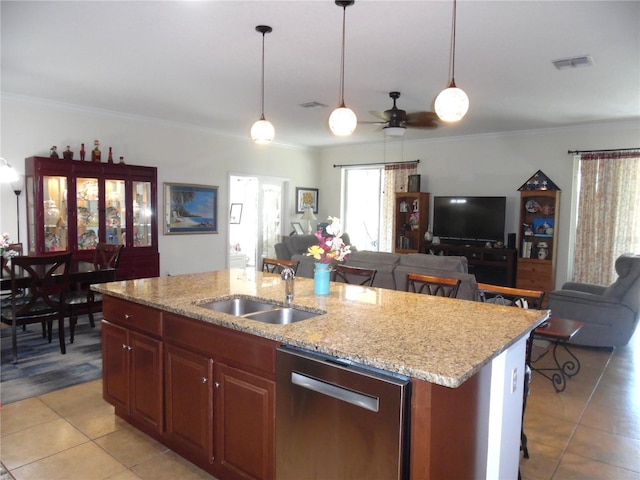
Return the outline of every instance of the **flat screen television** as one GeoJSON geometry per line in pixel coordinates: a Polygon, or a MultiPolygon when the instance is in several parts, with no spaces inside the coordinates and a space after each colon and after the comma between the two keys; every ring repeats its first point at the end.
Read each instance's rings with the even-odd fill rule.
{"type": "Polygon", "coordinates": [[[505,223],[506,197],[445,196],[435,196],[434,200],[433,235],[438,236],[441,240],[457,242],[469,242],[504,241],[505,223]]]}

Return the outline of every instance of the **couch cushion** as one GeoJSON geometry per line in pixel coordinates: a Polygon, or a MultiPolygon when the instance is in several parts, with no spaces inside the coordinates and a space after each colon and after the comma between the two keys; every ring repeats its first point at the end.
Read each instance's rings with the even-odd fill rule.
{"type": "Polygon", "coordinates": [[[463,256],[445,256],[417,253],[410,253],[401,256],[399,263],[399,265],[408,265],[422,268],[449,271],[456,271],[462,273],[468,273],[468,259],[463,256]]]}
{"type": "Polygon", "coordinates": [[[390,289],[396,289],[395,279],[393,274],[394,270],[398,263],[401,255],[393,253],[368,251],[357,251],[350,254],[344,264],[364,268],[376,269],[377,271],[373,286],[390,289]]]}

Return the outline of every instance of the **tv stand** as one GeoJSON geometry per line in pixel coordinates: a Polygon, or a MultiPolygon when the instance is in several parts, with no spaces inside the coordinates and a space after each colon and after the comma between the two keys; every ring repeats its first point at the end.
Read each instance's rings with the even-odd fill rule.
{"type": "Polygon", "coordinates": [[[517,250],[504,248],[488,248],[481,246],[474,246],[447,244],[439,243],[441,244],[424,244],[422,252],[437,255],[464,256],[468,259],[468,263],[469,273],[475,274],[477,282],[513,287],[516,285],[516,272],[517,250]]]}

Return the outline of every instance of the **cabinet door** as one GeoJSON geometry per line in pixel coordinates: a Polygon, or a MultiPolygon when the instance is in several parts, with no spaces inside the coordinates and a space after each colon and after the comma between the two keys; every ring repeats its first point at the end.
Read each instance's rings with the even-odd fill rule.
{"type": "Polygon", "coordinates": [[[105,400],[117,408],[128,413],[129,373],[128,331],[124,328],[103,320],[102,323],[102,353],[103,375],[103,396],[105,400]]]}
{"type": "Polygon", "coordinates": [[[265,479],[274,478],[275,452],[275,382],[223,364],[217,363],[215,378],[219,385],[216,391],[216,415],[214,423],[216,427],[216,456],[221,472],[221,477],[232,479],[265,479]]]}
{"type": "Polygon", "coordinates": [[[212,395],[213,381],[213,360],[204,356],[196,354],[167,343],[165,350],[165,385],[166,431],[165,435],[171,447],[187,456],[209,463],[213,463],[213,399],[212,395]]]}
{"type": "Polygon", "coordinates": [[[130,390],[130,415],[149,424],[158,432],[162,432],[163,426],[163,392],[162,369],[162,342],[151,337],[134,332],[129,332],[129,345],[131,381],[130,390]]]}
{"type": "Polygon", "coordinates": [[[46,175],[42,177],[43,206],[44,218],[43,225],[44,253],[58,251],[70,251],[68,223],[68,210],[67,201],[68,179],[66,176],[54,176],[46,175]]]}
{"type": "Polygon", "coordinates": [[[102,235],[99,220],[99,183],[97,178],[90,178],[78,177],[76,180],[76,221],[77,243],[78,250],[94,250],[102,235]]]}
{"type": "Polygon", "coordinates": [[[126,232],[127,218],[125,188],[125,181],[121,179],[105,179],[105,217],[104,221],[105,237],[105,242],[111,244],[120,244],[127,245],[126,240],[126,232]]]}

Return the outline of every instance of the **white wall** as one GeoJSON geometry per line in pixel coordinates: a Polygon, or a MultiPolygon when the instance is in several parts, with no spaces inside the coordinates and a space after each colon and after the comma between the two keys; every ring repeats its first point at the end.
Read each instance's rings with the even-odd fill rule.
{"type": "MultiPolygon", "coordinates": [[[[247,133],[246,137],[233,138],[218,136],[215,132],[188,128],[154,120],[75,108],[65,105],[37,102],[30,99],[3,96],[0,154],[20,172],[24,174],[24,158],[32,156],[48,156],[51,145],[57,145],[60,153],[70,144],[78,160],[80,143],[85,143],[85,149],[92,149],[93,139],[100,139],[104,159],[110,145],[116,159],[122,154],[126,163],[158,167],[158,197],[160,220],[162,216],[162,182],[171,182],[219,185],[218,235],[162,235],[162,220],[159,227],[160,272],[173,274],[187,273],[226,268],[228,244],[228,172],[284,177],[291,180],[289,198],[294,199],[295,186],[316,187],[319,170],[316,151],[276,146],[257,146],[247,137],[253,119],[247,119],[247,133]]],[[[0,231],[10,233],[12,239],[16,239],[16,198],[9,185],[1,184],[0,231]]],[[[20,196],[21,225],[20,230],[22,244],[27,244],[25,193],[20,196]]],[[[292,201],[282,224],[288,226],[295,215],[295,206],[292,201]]]]}
{"type": "Polygon", "coordinates": [[[518,190],[536,171],[541,170],[562,190],[561,197],[560,226],[556,228],[559,238],[556,284],[558,287],[568,279],[569,243],[569,233],[573,227],[568,224],[571,210],[573,167],[573,156],[567,154],[568,150],[610,149],[640,147],[640,125],[637,121],[580,128],[545,130],[507,134],[452,138],[427,141],[410,141],[387,143],[386,148],[382,139],[380,144],[356,147],[345,146],[324,149],[321,154],[322,169],[321,173],[319,218],[324,218],[328,215],[336,216],[340,214],[340,168],[334,168],[333,164],[358,164],[362,163],[421,159],[417,170],[421,177],[421,191],[430,192],[432,196],[465,194],[465,195],[507,196],[506,233],[517,232],[519,196],[518,190]]]}

